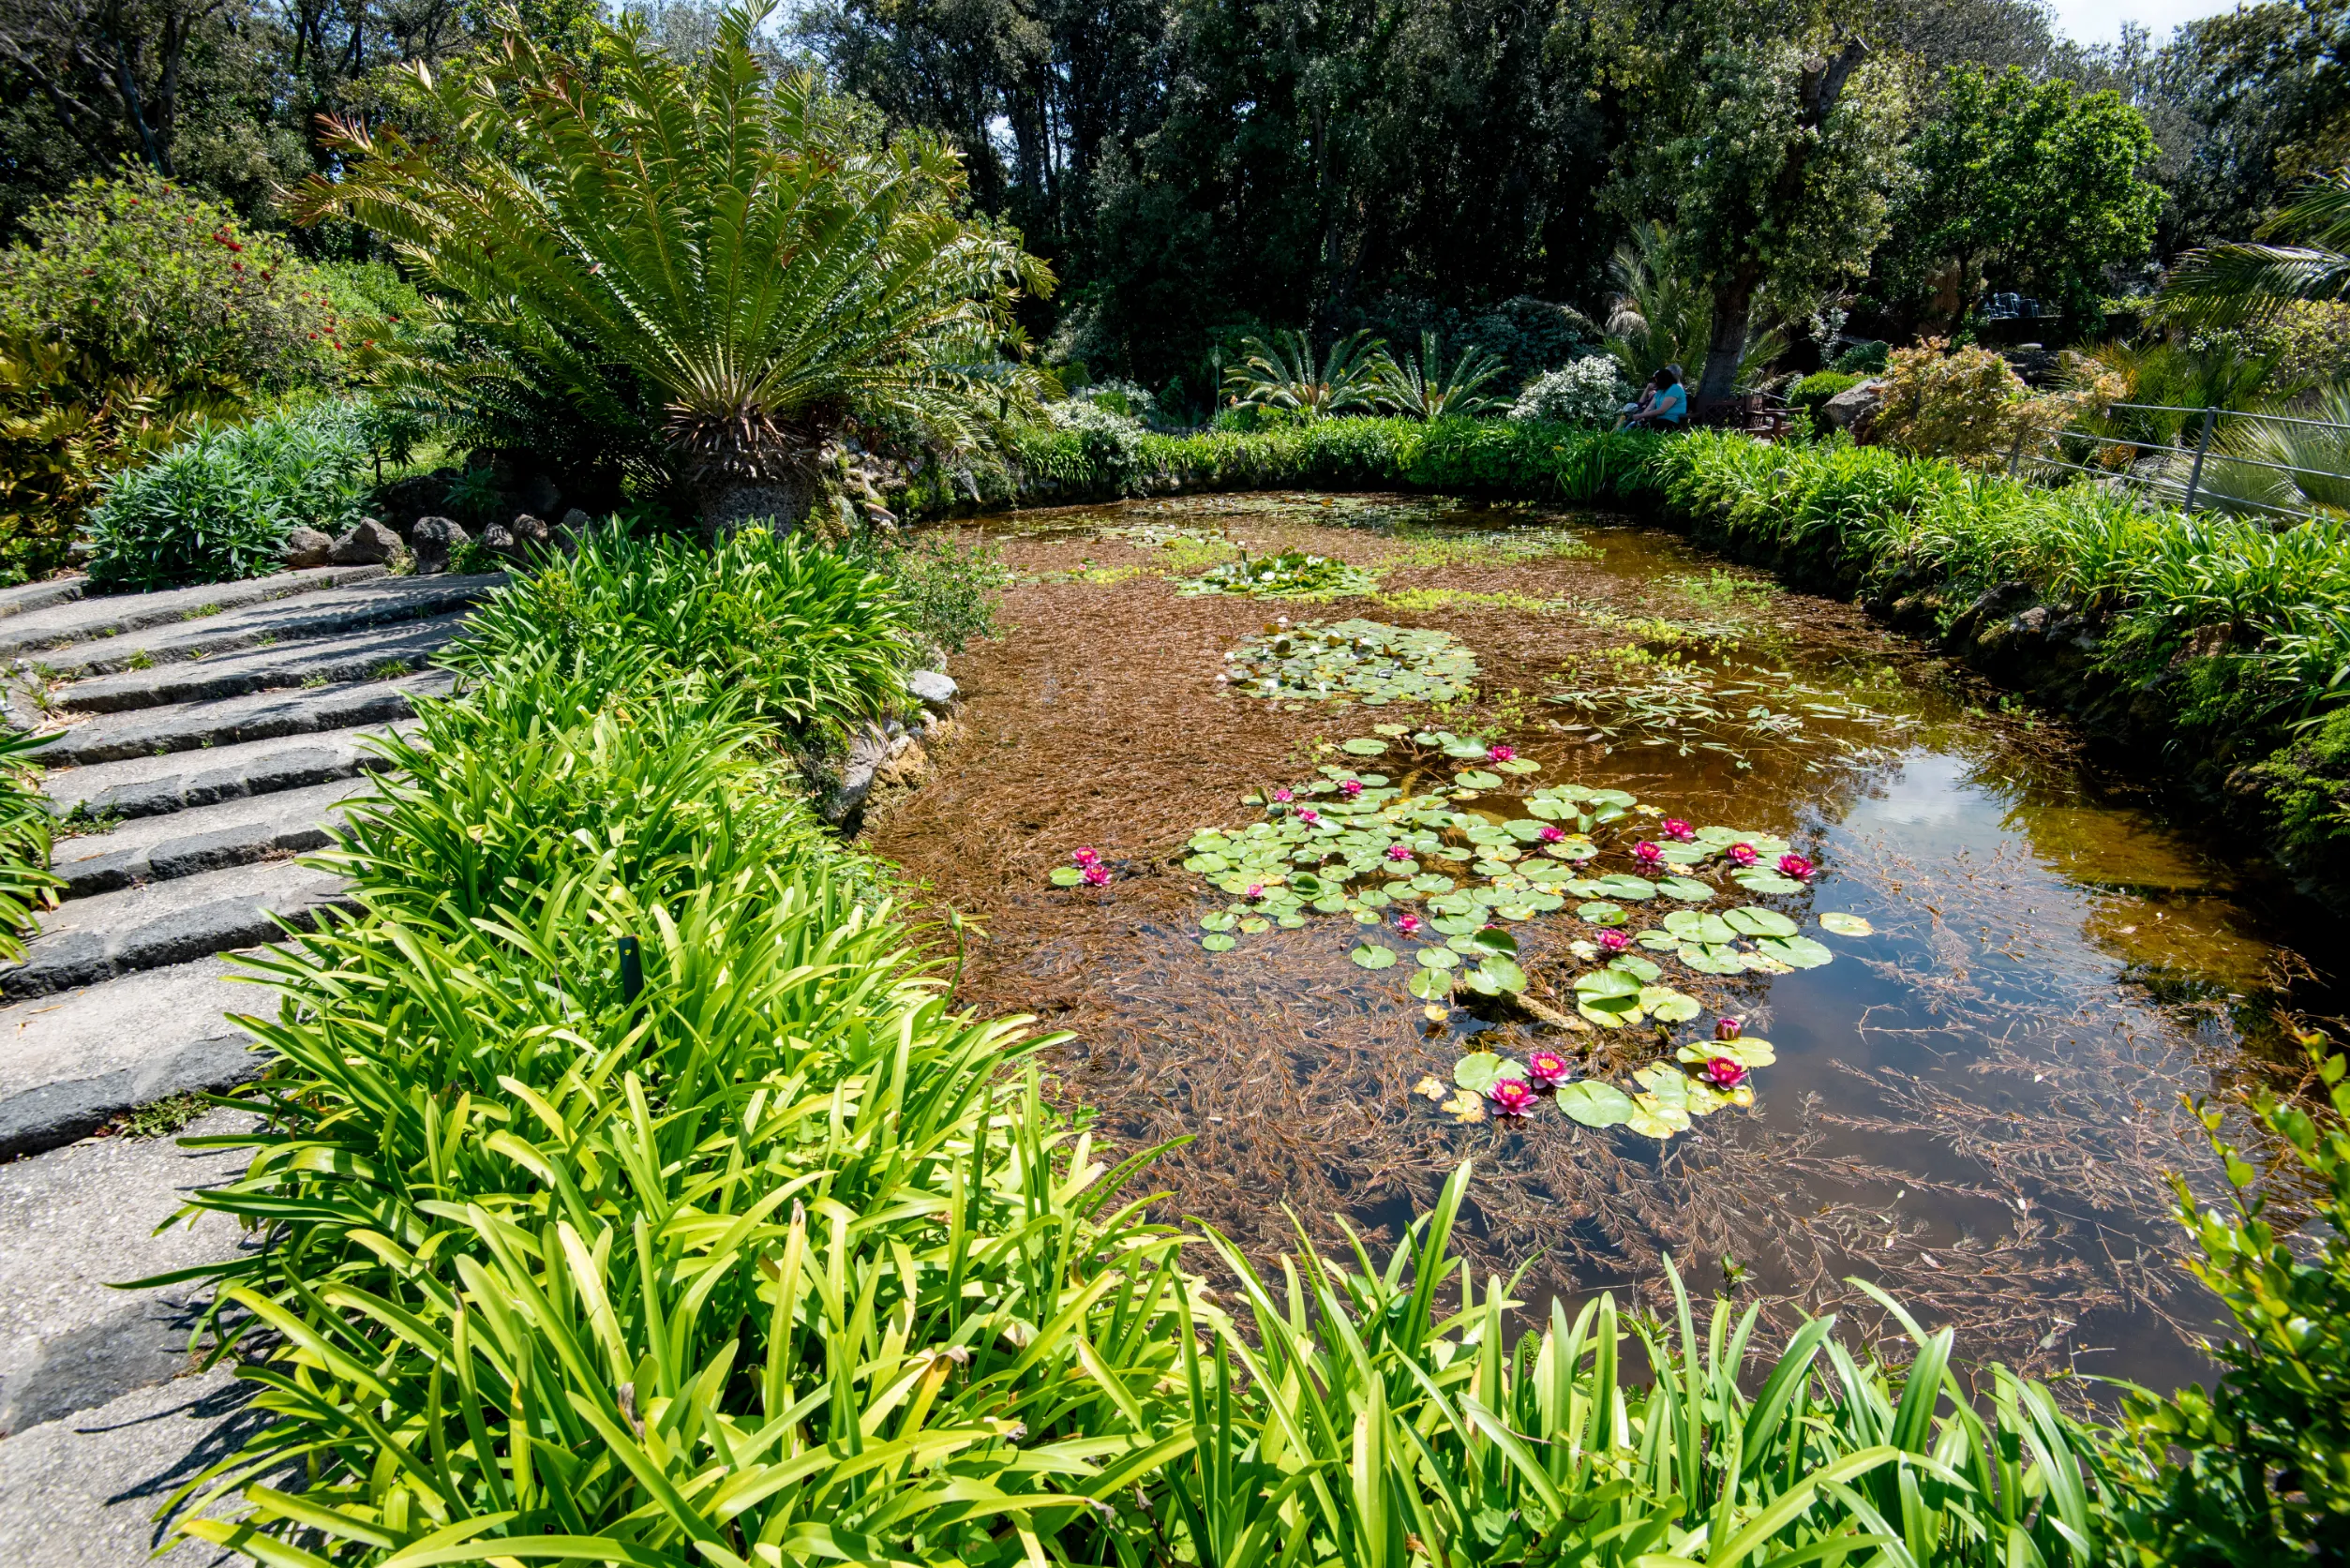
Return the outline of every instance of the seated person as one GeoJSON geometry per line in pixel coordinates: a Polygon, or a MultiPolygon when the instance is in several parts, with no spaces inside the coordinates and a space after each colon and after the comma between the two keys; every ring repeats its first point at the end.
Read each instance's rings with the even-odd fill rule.
{"type": "Polygon", "coordinates": [[[1658,373],[1659,386],[1646,412],[1633,416],[1629,422],[1632,426],[1664,429],[1678,428],[1685,419],[1688,410],[1686,388],[1683,385],[1679,366],[1668,366],[1658,373]]]}
{"type": "Polygon", "coordinates": [[[1660,371],[1650,378],[1643,387],[1639,401],[1622,406],[1614,428],[1620,430],[1654,413],[1656,398],[1665,383],[1664,372],[1660,371]]]}

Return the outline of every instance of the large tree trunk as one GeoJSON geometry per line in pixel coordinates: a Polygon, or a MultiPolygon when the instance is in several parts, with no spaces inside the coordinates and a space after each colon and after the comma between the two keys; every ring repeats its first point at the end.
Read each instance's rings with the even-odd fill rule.
{"type": "Polygon", "coordinates": [[[1751,269],[1741,267],[1726,276],[1716,287],[1713,303],[1711,330],[1703,370],[1693,396],[1692,415],[1699,407],[1729,397],[1735,392],[1738,368],[1746,351],[1757,281],[1751,269]]]}

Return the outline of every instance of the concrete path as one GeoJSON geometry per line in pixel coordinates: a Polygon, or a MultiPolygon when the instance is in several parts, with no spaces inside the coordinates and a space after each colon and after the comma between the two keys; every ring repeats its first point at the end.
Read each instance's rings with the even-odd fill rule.
{"type": "MultiPolygon", "coordinates": [[[[80,582],[0,590],[0,651],[8,716],[53,730],[44,787],[65,826],[52,861],[68,888],[21,963],[0,966],[0,1562],[133,1568],[161,1538],[150,1515],[178,1486],[235,1447],[247,1390],[222,1367],[199,1375],[187,1347],[194,1287],[120,1291],[117,1283],[232,1255],[246,1240],[217,1217],[157,1232],[193,1187],[235,1179],[241,1152],[183,1149],[172,1138],[95,1137],[136,1108],[190,1090],[224,1090],[260,1070],[249,1035],[224,1013],[274,1014],[275,993],[236,976],[234,956],[346,901],[338,879],[293,859],[323,846],[343,808],[383,765],[368,739],[410,722],[413,698],[451,689],[429,662],[501,575],[399,577],[370,567],[327,569],[146,595],[84,596],[80,582]]],[[[159,1561],[176,1565],[217,1561],[214,1550],[186,1544],[159,1561]]],[[[250,1122],[216,1111],[188,1130],[225,1133],[250,1122]]]]}

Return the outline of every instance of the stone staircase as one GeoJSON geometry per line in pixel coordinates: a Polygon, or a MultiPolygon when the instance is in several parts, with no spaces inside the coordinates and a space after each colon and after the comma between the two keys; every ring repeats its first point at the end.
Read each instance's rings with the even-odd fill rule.
{"type": "MultiPolygon", "coordinates": [[[[157,1531],[147,1516],[176,1486],[232,1448],[243,1401],[224,1370],[186,1379],[193,1287],[119,1292],[110,1284],[232,1255],[240,1235],[215,1218],[155,1234],[187,1187],[234,1178],[242,1156],[154,1140],[88,1138],[135,1107],[189,1090],[223,1090],[258,1070],[247,1037],[222,1015],[275,1008],[267,989],[232,980],[230,955],[311,921],[344,897],[337,878],[298,865],[380,763],[364,739],[405,723],[414,695],[446,692],[451,681],[427,663],[501,575],[400,576],[366,565],[297,571],[248,582],[106,599],[82,597],[78,581],[0,590],[0,662],[13,668],[3,699],[14,724],[59,730],[42,752],[48,794],[66,826],[52,860],[67,888],[21,963],[0,968],[0,1561],[122,1568],[146,1561],[157,1531]]],[[[217,1553],[185,1543],[158,1562],[213,1562],[217,1553]]],[[[192,1131],[233,1130],[234,1113],[211,1113],[192,1131]]]]}

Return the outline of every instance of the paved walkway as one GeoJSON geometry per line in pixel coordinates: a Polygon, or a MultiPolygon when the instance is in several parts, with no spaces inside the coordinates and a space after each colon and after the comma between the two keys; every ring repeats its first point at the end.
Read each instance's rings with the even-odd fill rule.
{"type": "MultiPolygon", "coordinates": [[[[82,599],[74,582],[0,590],[0,659],[48,684],[49,722],[67,725],[42,754],[55,808],[89,827],[58,842],[52,862],[68,889],[20,964],[0,968],[0,1561],[125,1568],[145,1562],[158,1532],[149,1515],[183,1482],[229,1451],[241,1423],[242,1389],[224,1370],[188,1377],[188,1287],[122,1292],[111,1283],[232,1255],[241,1239],[221,1220],[154,1234],[189,1187],[233,1178],[242,1159],[162,1141],[88,1137],[127,1110],[186,1090],[223,1090],[258,1070],[248,1038],[222,1016],[274,1008],[267,990],[230,980],[232,955],[344,900],[337,878],[297,865],[380,763],[364,739],[407,722],[412,696],[449,689],[427,663],[501,575],[399,577],[368,567],[322,569],[157,594],[82,599]]],[[[190,1543],[161,1561],[178,1567],[217,1558],[190,1543]]],[[[212,1113],[196,1130],[234,1128],[234,1113],[212,1113]]],[[[18,722],[34,717],[20,688],[6,699],[18,722]]]]}

